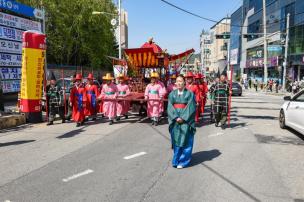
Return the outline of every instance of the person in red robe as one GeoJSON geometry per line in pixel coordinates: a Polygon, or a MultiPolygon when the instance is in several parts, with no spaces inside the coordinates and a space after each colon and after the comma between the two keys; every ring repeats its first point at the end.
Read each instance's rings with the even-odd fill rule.
{"type": "Polygon", "coordinates": [[[86,97],[86,93],[85,89],[82,84],[82,76],[81,74],[77,74],[75,80],[75,86],[71,89],[69,101],[71,102],[69,103],[72,108],[72,119],[77,123],[76,127],[83,125],[85,117],[84,113],[85,103],[87,99],[86,97]]]}
{"type": "Polygon", "coordinates": [[[86,117],[87,115],[88,117],[94,119],[92,120],[96,120],[97,108],[98,104],[97,102],[97,98],[99,95],[98,89],[96,85],[94,85],[94,80],[93,75],[94,74],[90,73],[87,78],[87,83],[85,87],[87,99],[86,107],[84,112],[86,117]]]}
{"type": "Polygon", "coordinates": [[[204,75],[203,75],[200,73],[199,73],[195,75],[195,81],[197,84],[200,90],[201,95],[200,98],[201,96],[200,110],[199,114],[201,115],[202,114],[203,116],[205,108],[205,107],[207,100],[208,86],[206,82],[204,80],[204,75]]]}
{"type": "Polygon", "coordinates": [[[206,76],[202,75],[202,80],[201,78],[203,93],[203,103],[202,108],[203,106],[202,111],[203,114],[204,112],[207,101],[208,93],[209,92],[208,85],[205,79],[205,77],[206,76]]]}
{"type": "Polygon", "coordinates": [[[201,94],[199,86],[194,82],[194,74],[191,72],[187,72],[186,77],[185,75],[186,81],[186,87],[188,90],[193,92],[195,96],[196,106],[197,106],[196,111],[195,122],[198,123],[199,121],[200,110],[201,100],[201,94]]]}

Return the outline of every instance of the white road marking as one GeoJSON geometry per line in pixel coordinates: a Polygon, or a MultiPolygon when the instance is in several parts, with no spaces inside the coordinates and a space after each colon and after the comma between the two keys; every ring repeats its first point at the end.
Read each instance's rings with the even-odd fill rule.
{"type": "Polygon", "coordinates": [[[213,137],[223,135],[225,134],[223,133],[219,132],[221,133],[212,134],[207,137],[213,137]]]}
{"type": "Polygon", "coordinates": [[[127,160],[141,156],[147,154],[146,152],[139,152],[141,153],[137,153],[129,156],[124,157],[125,160],[127,160]]]}
{"type": "Polygon", "coordinates": [[[250,128],[245,127],[244,130],[248,130],[250,128]]]}
{"type": "Polygon", "coordinates": [[[91,173],[95,171],[92,170],[90,169],[87,170],[82,172],[71,176],[67,178],[61,180],[64,182],[67,182],[80,177],[91,173]]]}

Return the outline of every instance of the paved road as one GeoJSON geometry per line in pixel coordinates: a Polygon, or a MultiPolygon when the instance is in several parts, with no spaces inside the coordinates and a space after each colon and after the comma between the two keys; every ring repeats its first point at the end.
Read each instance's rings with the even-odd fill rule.
{"type": "Polygon", "coordinates": [[[278,123],[278,116],[279,108],[282,103],[282,98],[277,96],[265,95],[250,92],[241,97],[234,97],[233,103],[231,128],[223,129],[209,125],[207,116],[203,126],[199,127],[195,139],[195,144],[192,163],[189,168],[178,170],[171,167],[172,152],[166,123],[157,127],[151,127],[147,120],[140,122],[135,118],[110,126],[101,120],[97,123],[90,123],[82,128],[76,129],[74,123],[64,124],[57,124],[48,128],[44,124],[32,126],[29,125],[0,133],[0,201],[131,201],[272,201],[292,201],[299,202],[304,201],[304,144],[303,137],[293,131],[280,129],[278,123]]]}

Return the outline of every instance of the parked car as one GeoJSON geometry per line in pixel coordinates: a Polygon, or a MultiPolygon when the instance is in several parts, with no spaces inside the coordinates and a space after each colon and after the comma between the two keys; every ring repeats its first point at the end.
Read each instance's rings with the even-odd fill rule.
{"type": "Polygon", "coordinates": [[[287,126],[301,133],[302,134],[304,134],[304,118],[303,120],[304,114],[304,90],[303,90],[299,92],[299,93],[292,97],[290,96],[285,96],[284,98],[285,102],[282,106],[280,112],[279,119],[280,127],[284,130],[287,126]]]}
{"type": "Polygon", "coordinates": [[[241,96],[242,96],[242,88],[240,84],[236,82],[233,82],[232,85],[232,95],[241,96]]]}

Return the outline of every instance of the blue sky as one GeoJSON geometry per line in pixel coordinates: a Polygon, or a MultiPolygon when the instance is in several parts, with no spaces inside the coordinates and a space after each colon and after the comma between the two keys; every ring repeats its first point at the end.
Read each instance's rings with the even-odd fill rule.
{"type": "MultiPolygon", "coordinates": [[[[187,49],[194,48],[198,53],[199,49],[199,36],[202,29],[209,29],[214,23],[197,18],[171,7],[159,0],[122,0],[122,7],[128,12],[129,28],[129,48],[136,48],[146,42],[149,37],[153,37],[155,42],[160,45],[163,49],[167,49],[170,54],[182,52],[187,49]]],[[[167,1],[204,17],[219,20],[235,11],[242,4],[242,0],[167,0],[167,1]]]]}

